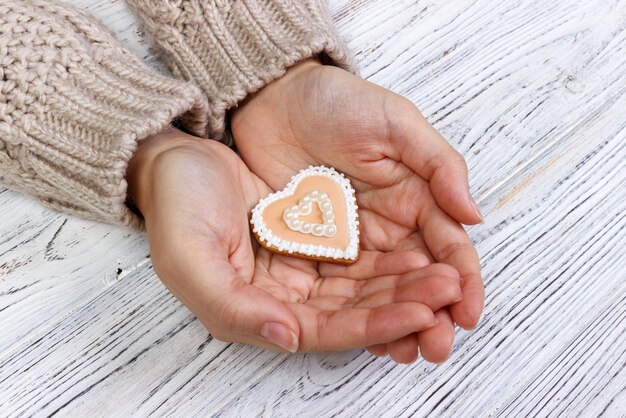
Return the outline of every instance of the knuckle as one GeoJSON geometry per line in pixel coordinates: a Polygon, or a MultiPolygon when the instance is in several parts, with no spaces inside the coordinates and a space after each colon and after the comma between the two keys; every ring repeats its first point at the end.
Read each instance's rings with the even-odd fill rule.
{"type": "Polygon", "coordinates": [[[373,266],[373,271],[377,272],[384,271],[384,266],[386,258],[386,253],[377,253],[374,259],[373,266]]]}
{"type": "Polygon", "coordinates": [[[424,169],[427,180],[430,180],[440,168],[447,164],[445,159],[442,155],[438,154],[429,157],[426,161],[424,165],[424,169]]]}
{"type": "Polygon", "coordinates": [[[424,309],[423,305],[420,304],[416,306],[416,308],[411,310],[409,314],[411,323],[416,327],[422,327],[425,323],[431,322],[433,315],[430,310],[424,309]]]}
{"type": "Polygon", "coordinates": [[[368,282],[365,280],[354,280],[353,285],[353,296],[352,301],[361,301],[364,289],[368,282]]]}
{"type": "Polygon", "coordinates": [[[437,260],[446,260],[450,258],[453,254],[466,252],[471,246],[465,242],[452,242],[454,243],[449,243],[439,248],[435,255],[437,260]]]}
{"type": "Polygon", "coordinates": [[[363,324],[359,331],[359,336],[360,334],[365,342],[370,342],[372,336],[375,332],[374,328],[375,326],[377,315],[376,309],[371,309],[368,313],[366,319],[363,324]]]}
{"type": "Polygon", "coordinates": [[[327,331],[329,326],[330,316],[334,313],[330,312],[324,312],[318,316],[318,319],[316,329],[316,341],[325,341],[325,336],[327,335],[327,331]]]}
{"type": "Polygon", "coordinates": [[[444,298],[450,302],[456,302],[462,299],[462,292],[458,278],[457,280],[447,277],[439,277],[441,287],[440,291],[444,298]]]}
{"type": "Polygon", "coordinates": [[[437,276],[441,276],[458,280],[460,276],[458,272],[455,268],[448,264],[442,263],[431,264],[428,268],[430,273],[437,276]]]}
{"type": "Polygon", "coordinates": [[[223,301],[214,305],[213,315],[215,319],[215,323],[219,324],[220,328],[231,330],[238,330],[242,328],[242,324],[240,323],[241,315],[239,305],[232,302],[227,301],[223,301]]]}
{"type": "Polygon", "coordinates": [[[467,162],[463,155],[458,152],[457,150],[453,149],[452,151],[451,160],[452,164],[456,164],[461,167],[464,171],[468,171],[468,167],[467,162]]]}
{"type": "Polygon", "coordinates": [[[409,255],[411,256],[410,261],[416,270],[417,269],[423,268],[431,264],[431,261],[427,255],[421,252],[413,252],[409,255]]]}
{"type": "Polygon", "coordinates": [[[468,170],[468,166],[466,161],[462,154],[453,148],[451,146],[449,152],[434,155],[429,157],[424,164],[424,169],[429,180],[434,176],[437,171],[445,167],[457,167],[467,174],[468,170]]]}

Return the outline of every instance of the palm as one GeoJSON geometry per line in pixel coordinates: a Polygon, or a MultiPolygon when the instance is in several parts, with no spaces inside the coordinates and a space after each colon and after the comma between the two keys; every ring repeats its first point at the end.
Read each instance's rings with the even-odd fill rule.
{"type": "MultiPolygon", "coordinates": [[[[401,250],[412,251],[424,264],[436,260],[455,266],[465,278],[464,301],[452,307],[455,321],[468,328],[475,324],[482,308],[482,287],[475,252],[461,226],[451,216],[469,223],[477,220],[458,203],[468,194],[459,193],[459,187],[468,187],[456,180],[459,176],[447,176],[446,170],[460,171],[456,168],[444,165],[438,153],[441,143],[429,144],[429,137],[437,135],[410,103],[386,90],[368,83],[338,69],[312,64],[275,82],[235,113],[232,126],[234,136],[243,158],[253,172],[274,188],[283,186],[295,171],[311,164],[332,166],[350,176],[356,189],[362,223],[362,248],[372,251],[388,252],[401,250]],[[441,209],[441,205],[447,208],[450,215],[441,209]]],[[[443,346],[452,339],[453,325],[446,310],[437,313],[442,325],[421,335],[422,351],[433,360],[443,359],[448,352],[443,346]]],[[[378,346],[371,351],[380,353],[395,348],[378,346]]]]}
{"type": "MultiPolygon", "coordinates": [[[[433,311],[460,299],[459,278],[444,266],[434,266],[421,270],[409,253],[401,252],[386,254],[376,251],[364,251],[359,262],[347,268],[276,255],[252,243],[248,221],[248,214],[253,205],[270,191],[269,187],[249,171],[240,159],[226,147],[215,142],[190,139],[171,141],[167,143],[180,144],[162,153],[154,169],[154,186],[149,206],[144,209],[155,270],[169,289],[193,311],[212,334],[222,340],[244,342],[270,348],[276,347],[258,337],[259,329],[267,322],[286,324],[290,330],[297,331],[300,351],[321,351],[340,350],[393,341],[433,325],[433,311]]],[[[398,361],[412,361],[417,354],[417,350],[398,354],[398,361]]]]}

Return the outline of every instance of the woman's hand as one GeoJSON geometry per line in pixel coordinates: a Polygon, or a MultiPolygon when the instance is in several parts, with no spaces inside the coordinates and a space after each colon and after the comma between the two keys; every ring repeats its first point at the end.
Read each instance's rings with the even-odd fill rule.
{"type": "MultiPolygon", "coordinates": [[[[276,255],[255,244],[251,238],[248,220],[250,209],[271,190],[264,182],[250,172],[238,156],[222,144],[189,136],[173,128],[160,135],[142,142],[128,169],[129,195],[144,216],[155,270],[168,289],[190,309],[216,338],[226,341],[242,342],[276,350],[299,351],[334,351],[387,343],[413,337],[416,332],[431,328],[436,324],[433,312],[461,299],[460,277],[454,269],[444,265],[430,265],[427,259],[410,250],[385,253],[373,248],[362,253],[359,261],[349,267],[330,265],[276,255]]],[[[394,354],[395,361],[412,362],[419,353],[406,345],[394,354]]],[[[364,219],[365,226],[376,219],[364,219]]]]}
{"type": "MultiPolygon", "coordinates": [[[[428,331],[412,337],[405,344],[419,345],[425,359],[436,362],[443,361],[448,356],[453,339],[454,329],[450,314],[457,324],[468,329],[477,325],[483,306],[484,296],[477,255],[472,244],[460,223],[474,224],[483,220],[468,189],[467,168],[464,160],[424,118],[411,102],[391,92],[335,67],[323,66],[316,60],[309,60],[292,67],[286,75],[270,84],[237,108],[232,114],[231,125],[236,144],[249,169],[274,188],[282,187],[296,171],[309,165],[329,165],[350,176],[356,189],[362,224],[362,249],[379,253],[412,252],[415,256],[451,265],[462,274],[463,300],[437,313],[440,325],[428,331]]],[[[393,345],[378,345],[370,348],[371,352],[381,355],[397,350],[393,345]]]]}

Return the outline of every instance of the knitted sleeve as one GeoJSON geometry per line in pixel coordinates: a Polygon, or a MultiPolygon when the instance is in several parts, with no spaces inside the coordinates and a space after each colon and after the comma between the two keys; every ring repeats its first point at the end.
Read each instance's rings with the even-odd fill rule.
{"type": "Polygon", "coordinates": [[[49,0],[0,0],[0,184],[31,195],[53,208],[97,220],[137,227],[142,223],[125,204],[127,185],[125,179],[127,164],[134,152],[137,141],[160,132],[176,118],[187,131],[199,136],[207,136],[208,105],[200,90],[187,83],[167,78],[154,73],[120,45],[95,19],[80,11],[49,0]]]}
{"type": "Polygon", "coordinates": [[[226,1],[208,0],[126,0],[136,10],[143,27],[159,48],[169,68],[176,77],[191,81],[202,88],[209,100],[212,112],[210,120],[210,135],[220,139],[224,131],[226,111],[235,106],[247,96],[284,74],[288,67],[304,59],[317,55],[327,62],[355,72],[350,53],[338,35],[322,0],[230,0],[226,1]]]}

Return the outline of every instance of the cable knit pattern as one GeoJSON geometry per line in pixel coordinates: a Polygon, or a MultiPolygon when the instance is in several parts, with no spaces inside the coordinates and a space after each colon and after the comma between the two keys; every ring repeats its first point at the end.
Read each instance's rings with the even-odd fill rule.
{"type": "Polygon", "coordinates": [[[119,45],[117,40],[93,18],[83,12],[50,0],[0,0],[0,182],[9,187],[32,195],[53,208],[97,220],[139,227],[142,222],[125,205],[127,185],[125,179],[127,164],[136,149],[137,141],[160,132],[177,118],[184,129],[198,136],[207,136],[208,105],[201,91],[191,84],[167,78],[153,72],[132,54],[119,45]]]}
{"type": "Polygon", "coordinates": [[[211,107],[210,133],[212,137],[220,139],[224,132],[226,111],[235,106],[247,96],[284,74],[288,67],[302,60],[319,54],[336,65],[351,71],[355,70],[350,54],[335,30],[325,6],[316,0],[126,0],[137,11],[144,30],[153,37],[171,71],[176,77],[191,81],[200,86],[208,97],[211,107]]]}

